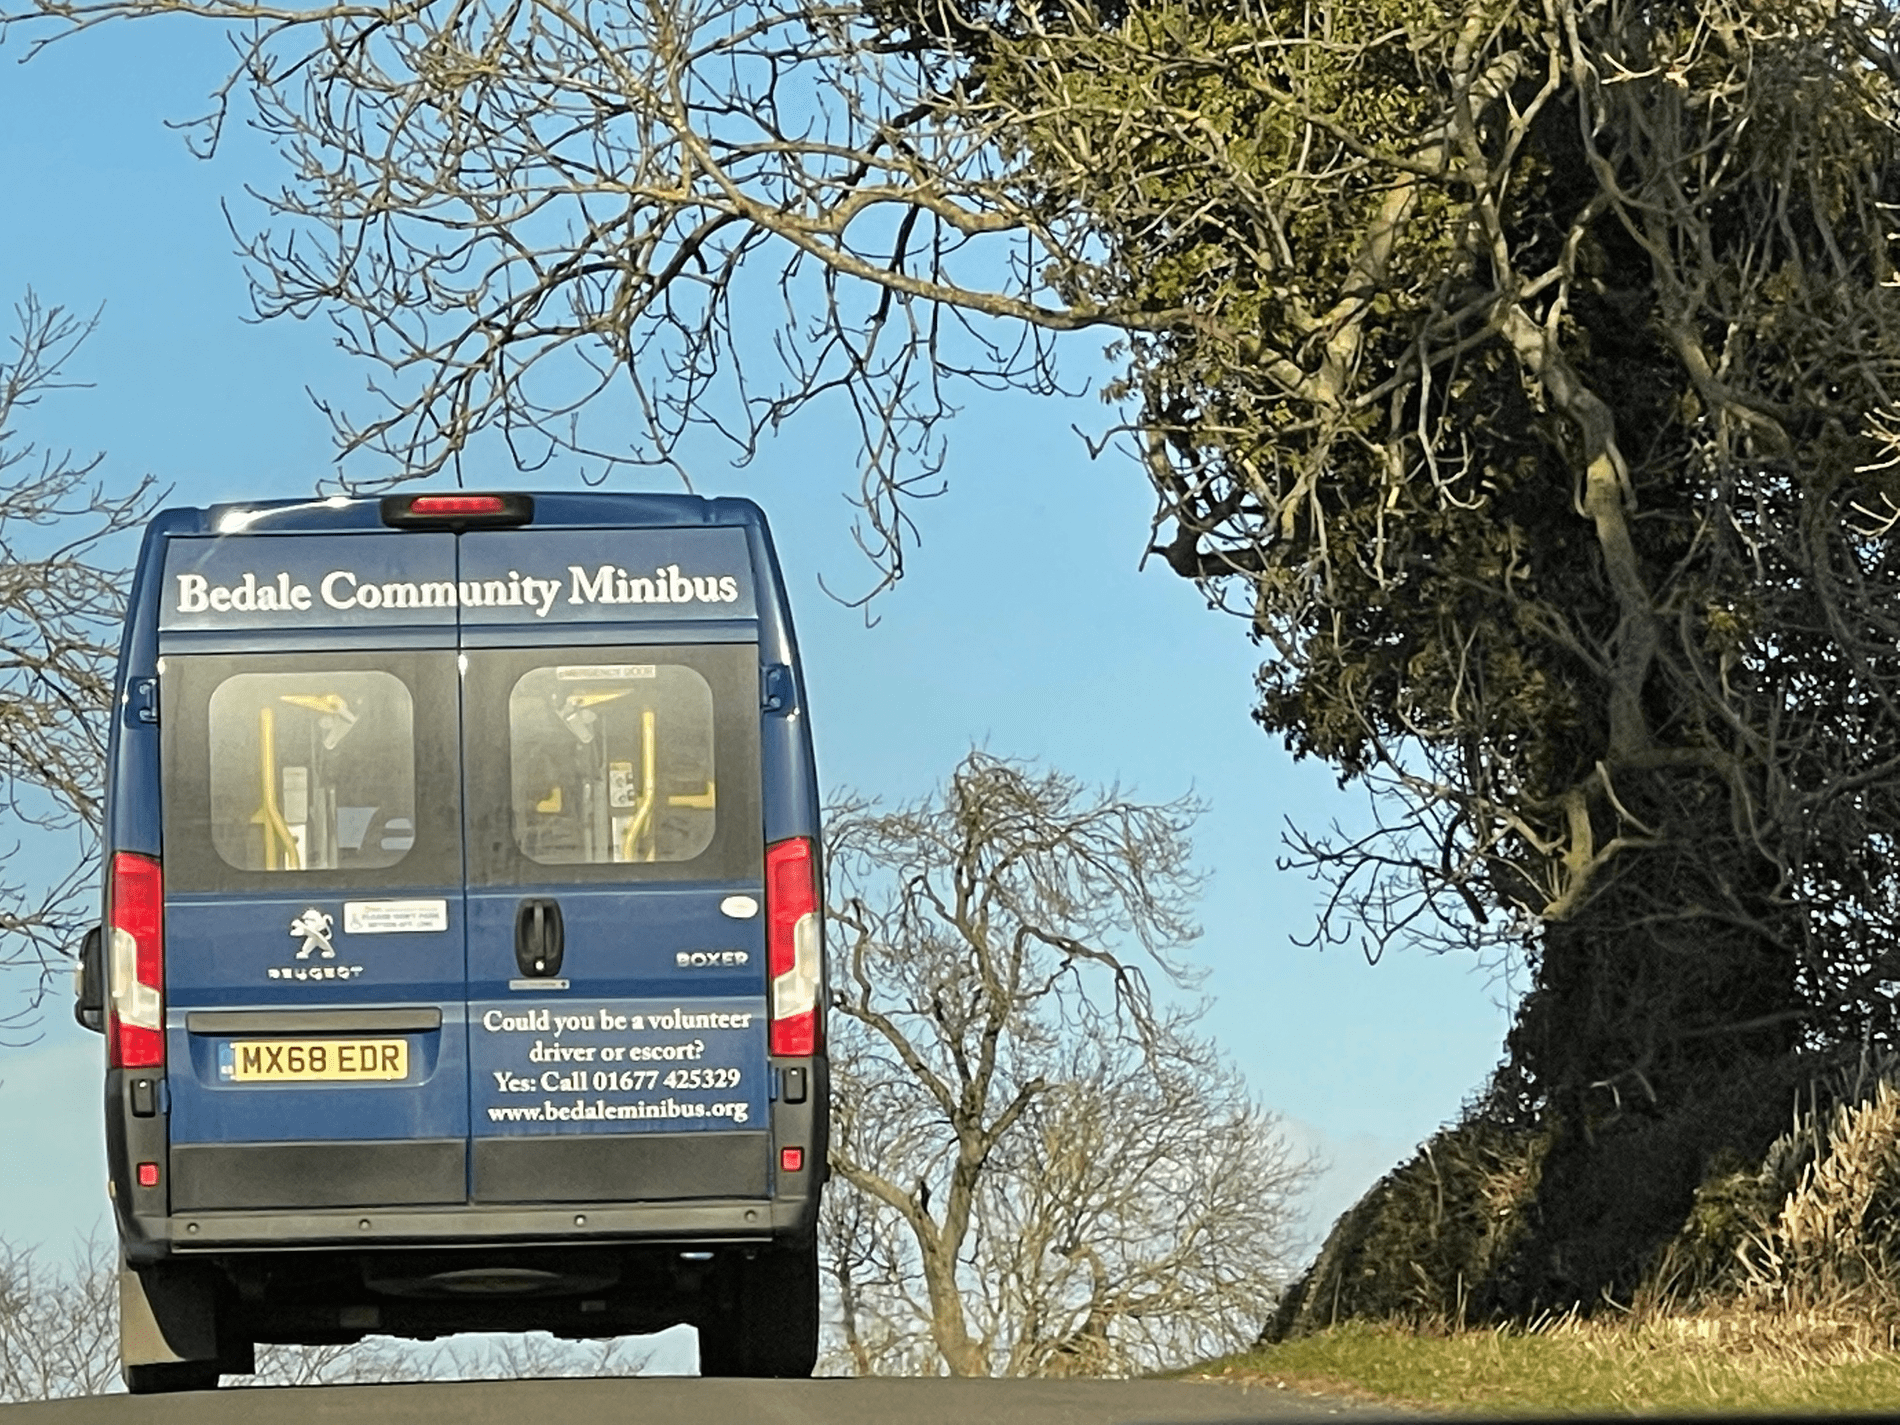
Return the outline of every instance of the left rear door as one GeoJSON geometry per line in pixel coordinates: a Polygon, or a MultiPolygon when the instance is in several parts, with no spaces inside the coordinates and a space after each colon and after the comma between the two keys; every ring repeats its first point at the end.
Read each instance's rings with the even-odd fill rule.
{"type": "MultiPolygon", "coordinates": [[[[459,792],[459,722],[452,605],[434,634],[422,614],[357,607],[360,587],[412,584],[433,553],[454,554],[445,540],[397,536],[316,541],[331,548],[303,578],[248,545],[285,545],[285,540],[233,540],[212,554],[207,589],[266,585],[325,589],[309,606],[261,612],[270,621],[237,639],[202,629],[173,637],[161,660],[167,1032],[172,1211],[461,1204],[466,1198],[465,950],[459,792]],[[409,579],[366,576],[377,555],[409,579]]],[[[173,589],[209,614],[206,590],[172,580],[173,589]]]]}

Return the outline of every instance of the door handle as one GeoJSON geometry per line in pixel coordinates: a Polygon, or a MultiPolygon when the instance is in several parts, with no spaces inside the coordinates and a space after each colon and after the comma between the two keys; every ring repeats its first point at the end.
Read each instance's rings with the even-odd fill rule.
{"type": "Polygon", "coordinates": [[[532,978],[550,978],[558,975],[564,956],[564,925],[559,903],[551,898],[528,897],[518,904],[515,931],[515,948],[518,965],[523,975],[532,978]]]}

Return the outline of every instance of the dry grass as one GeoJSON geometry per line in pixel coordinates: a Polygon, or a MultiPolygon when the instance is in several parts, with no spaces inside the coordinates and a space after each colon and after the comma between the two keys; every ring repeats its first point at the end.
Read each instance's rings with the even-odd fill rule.
{"type": "Polygon", "coordinates": [[[1788,1314],[1748,1310],[1695,1316],[1580,1320],[1569,1316],[1526,1330],[1419,1331],[1357,1323],[1197,1368],[1187,1378],[1246,1381],[1460,1414],[1889,1411],[1900,1397],[1900,1334],[1886,1324],[1807,1313],[1788,1314]]]}
{"type": "MultiPolygon", "coordinates": [[[[1405,1301],[1426,1310],[1392,1314],[1448,1323],[1425,1327],[1357,1319],[1199,1368],[1186,1375],[1276,1384],[1459,1414],[1758,1412],[1893,1412],[1900,1403],[1900,1064],[1863,1064],[1809,1090],[1789,1129],[1758,1162],[1714,1164],[1677,1239],[1661,1252],[1632,1309],[1560,1316],[1522,1327],[1455,1329],[1460,1314],[1446,1302],[1405,1301]]],[[[1423,1279],[1426,1255],[1413,1240],[1388,1234],[1374,1242],[1372,1267],[1394,1278],[1409,1270],[1423,1279]]],[[[1514,1179],[1490,1208],[1527,1191],[1514,1179]]]]}
{"type": "MultiPolygon", "coordinates": [[[[1816,1312],[1871,1318],[1895,1316],[1900,1305],[1900,1251],[1894,1209],[1900,1196],[1900,1091],[1883,1078],[1861,1102],[1846,1102],[1797,1124],[1785,1144],[1809,1136],[1817,1150],[1785,1193],[1773,1218],[1749,1233],[1737,1253],[1744,1298],[1798,1317],[1816,1312]]],[[[1763,1175],[1774,1172],[1772,1149],[1763,1175]]]]}

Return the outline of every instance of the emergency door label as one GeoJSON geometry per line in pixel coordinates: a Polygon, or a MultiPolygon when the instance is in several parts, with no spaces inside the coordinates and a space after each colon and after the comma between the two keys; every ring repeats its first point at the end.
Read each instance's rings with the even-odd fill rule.
{"type": "Polygon", "coordinates": [[[506,1133],[679,1131],[763,1126],[766,1112],[765,1001],[723,999],[715,1001],[583,1001],[545,1007],[521,1003],[471,1007],[471,1067],[478,1132],[506,1133]]]}

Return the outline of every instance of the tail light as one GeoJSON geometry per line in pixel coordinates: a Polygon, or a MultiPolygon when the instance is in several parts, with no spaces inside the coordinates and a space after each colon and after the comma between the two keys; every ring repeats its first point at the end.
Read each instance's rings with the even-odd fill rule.
{"type": "Polygon", "coordinates": [[[110,1002],[108,1037],[110,1061],[115,1067],[140,1068],[161,1066],[164,1062],[163,1011],[163,884],[160,863],[150,857],[120,852],[111,861],[106,906],[110,1002]]]}
{"type": "Polygon", "coordinates": [[[766,855],[766,907],[768,966],[771,979],[770,1051],[773,1055],[801,1057],[818,1052],[818,998],[821,976],[821,947],[816,874],[812,842],[803,837],[769,846],[766,855]]]}

